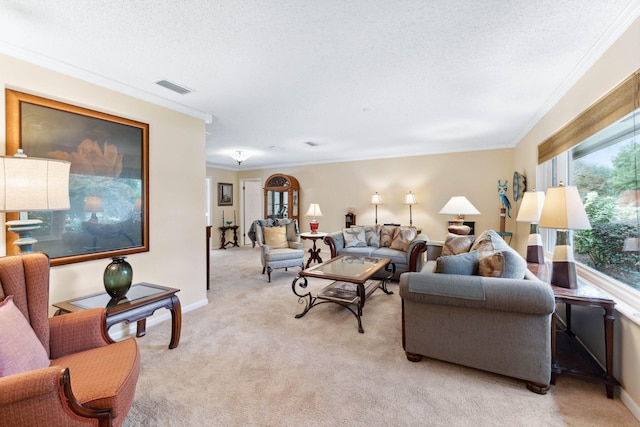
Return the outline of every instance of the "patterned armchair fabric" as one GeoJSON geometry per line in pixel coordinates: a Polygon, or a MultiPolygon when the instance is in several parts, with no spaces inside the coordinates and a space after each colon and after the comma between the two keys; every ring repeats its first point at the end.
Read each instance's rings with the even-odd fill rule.
{"type": "Polygon", "coordinates": [[[304,253],[303,246],[300,240],[299,231],[297,221],[293,220],[279,220],[280,225],[268,226],[264,226],[257,224],[255,228],[256,243],[260,246],[261,250],[262,274],[266,271],[268,275],[268,280],[270,283],[272,269],[295,267],[299,267],[304,270],[304,253]],[[270,236],[272,231],[280,231],[278,235],[283,237],[283,239],[270,236]]]}
{"type": "MultiPolygon", "coordinates": [[[[131,338],[115,343],[108,337],[105,327],[105,309],[94,309],[48,318],[49,294],[49,258],[43,253],[32,253],[0,258],[0,301],[11,295],[16,306],[22,313],[50,358],[50,366],[0,377],[0,410],[3,420],[13,426],[56,425],[74,426],[81,425],[117,426],[121,425],[132,404],[139,372],[139,351],[135,339],[131,338]]],[[[23,349],[15,348],[15,354],[20,355],[23,349]]]]}

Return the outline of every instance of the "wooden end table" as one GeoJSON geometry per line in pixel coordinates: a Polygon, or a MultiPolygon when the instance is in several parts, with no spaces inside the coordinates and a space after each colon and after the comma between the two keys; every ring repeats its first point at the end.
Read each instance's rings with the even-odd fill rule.
{"type": "MultiPolygon", "coordinates": [[[[570,375],[578,377],[597,380],[605,384],[607,398],[613,399],[614,393],[614,387],[621,384],[613,377],[614,325],[615,318],[614,314],[615,302],[598,289],[590,285],[579,283],[576,289],[568,289],[551,284],[556,302],[565,304],[566,325],[563,331],[557,328],[557,312],[552,317],[551,335],[552,343],[552,376],[551,383],[555,384],[557,377],[561,375],[570,375]],[[598,362],[584,347],[578,340],[572,330],[571,310],[573,305],[599,308],[603,310],[604,324],[605,356],[605,367],[601,366],[598,362]]],[[[539,278],[548,283],[551,269],[547,264],[528,263],[528,269],[534,273],[539,278]]]]}
{"type": "Polygon", "coordinates": [[[143,282],[132,285],[124,298],[115,300],[105,292],[99,293],[52,304],[58,309],[55,315],[59,315],[76,312],[92,308],[106,308],[106,330],[118,323],[124,322],[128,323],[137,322],[137,328],[136,337],[143,337],[146,333],[146,318],[150,316],[159,308],[165,308],[170,310],[172,319],[172,330],[169,348],[173,349],[178,346],[181,332],[181,304],[176,294],[180,290],[173,288],[143,282]]]}
{"type": "Polygon", "coordinates": [[[221,232],[221,245],[219,249],[226,249],[226,247],[230,245],[233,247],[239,247],[238,240],[237,231],[240,226],[234,225],[229,226],[224,226],[218,227],[221,232]],[[233,230],[233,241],[226,241],[226,230],[233,230]]]}
{"type": "Polygon", "coordinates": [[[307,262],[306,267],[308,269],[313,260],[318,263],[324,262],[320,256],[321,248],[316,248],[316,240],[322,239],[329,233],[323,232],[318,232],[314,233],[310,232],[306,232],[304,233],[300,233],[300,237],[304,240],[312,240],[314,246],[308,250],[310,256],[307,262]]]}

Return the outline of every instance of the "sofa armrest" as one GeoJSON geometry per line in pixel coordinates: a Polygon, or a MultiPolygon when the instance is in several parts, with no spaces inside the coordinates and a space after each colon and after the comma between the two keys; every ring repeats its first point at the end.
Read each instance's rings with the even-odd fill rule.
{"type": "Polygon", "coordinates": [[[301,241],[290,241],[289,244],[289,248],[294,249],[300,250],[303,249],[303,245],[301,241]]]}
{"type": "Polygon", "coordinates": [[[428,241],[426,245],[427,256],[427,260],[430,261],[436,260],[437,258],[441,256],[443,245],[444,247],[444,242],[442,241],[428,241]]]}
{"type": "Polygon", "coordinates": [[[79,425],[83,424],[95,426],[97,418],[100,425],[111,425],[111,410],[96,410],[84,407],[78,403],[71,390],[69,370],[55,366],[3,377],[0,378],[0,408],[2,408],[2,418],[11,424],[13,419],[17,424],[30,425],[39,425],[45,420],[47,425],[79,425]]]}
{"type": "Polygon", "coordinates": [[[106,312],[105,308],[95,308],[67,314],[56,316],[49,319],[50,333],[50,359],[56,359],[66,355],[104,346],[114,341],[108,336],[105,326],[106,312]]]}
{"type": "Polygon", "coordinates": [[[410,244],[407,250],[407,264],[409,272],[413,272],[420,271],[424,263],[424,257],[423,253],[425,252],[428,238],[425,234],[418,234],[410,244]]]}
{"type": "Polygon", "coordinates": [[[331,258],[336,257],[338,250],[344,249],[345,244],[344,243],[344,237],[342,231],[333,232],[329,233],[324,237],[323,242],[329,246],[331,254],[331,258]]]}
{"type": "Polygon", "coordinates": [[[545,315],[553,313],[555,308],[555,300],[553,292],[549,285],[539,280],[494,278],[478,276],[469,276],[420,272],[422,273],[404,273],[400,278],[400,294],[403,299],[426,304],[433,304],[506,311],[545,315]]]}

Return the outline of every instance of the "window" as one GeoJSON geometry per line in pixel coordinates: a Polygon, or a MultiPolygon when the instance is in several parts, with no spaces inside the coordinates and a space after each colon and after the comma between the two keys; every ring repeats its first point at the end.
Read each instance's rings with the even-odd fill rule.
{"type": "Polygon", "coordinates": [[[640,217],[639,201],[640,185],[638,170],[640,166],[640,137],[637,132],[640,109],[590,137],[571,149],[568,157],[568,180],[570,185],[574,185],[578,188],[593,229],[575,232],[574,245],[576,261],[595,269],[631,287],[640,290],[640,259],[639,255],[640,217]]]}
{"type": "MultiPolygon", "coordinates": [[[[575,185],[580,193],[592,226],[591,230],[574,232],[573,242],[578,274],[581,278],[597,285],[615,297],[619,309],[637,316],[640,306],[640,181],[638,174],[640,162],[640,70],[638,70],[569,123],[538,146],[537,188],[545,189],[562,181],[569,185],[575,185]]],[[[553,230],[543,230],[542,237],[548,252],[553,251],[554,235],[553,230]]]]}

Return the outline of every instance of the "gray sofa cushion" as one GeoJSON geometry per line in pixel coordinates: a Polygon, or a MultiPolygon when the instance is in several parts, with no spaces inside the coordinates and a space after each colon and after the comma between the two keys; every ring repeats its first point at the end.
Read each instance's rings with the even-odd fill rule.
{"type": "Polygon", "coordinates": [[[465,275],[475,275],[478,270],[478,252],[474,251],[455,255],[441,256],[436,261],[435,273],[465,275]]]}

